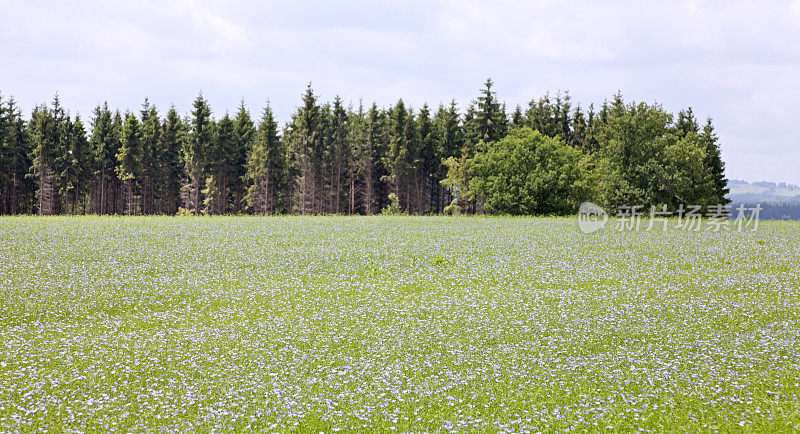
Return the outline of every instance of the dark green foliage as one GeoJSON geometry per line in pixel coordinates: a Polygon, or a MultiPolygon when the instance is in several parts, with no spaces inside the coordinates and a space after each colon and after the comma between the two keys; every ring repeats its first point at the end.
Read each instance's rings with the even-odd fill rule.
{"type": "Polygon", "coordinates": [[[64,180],[63,194],[67,200],[72,200],[69,208],[73,214],[86,211],[86,193],[91,183],[93,157],[91,147],[86,136],[86,132],[80,117],[76,116],[75,121],[68,124],[67,143],[67,149],[64,155],[64,161],[61,176],[64,180]]]}
{"type": "Polygon", "coordinates": [[[159,115],[156,107],[150,105],[148,100],[145,100],[141,112],[141,165],[140,169],[141,199],[141,208],[143,213],[148,214],[156,213],[157,206],[156,201],[160,172],[160,162],[162,158],[162,152],[161,139],[162,127],[159,115]]]}
{"type": "Polygon", "coordinates": [[[27,133],[27,126],[15,101],[12,97],[5,103],[0,96],[0,214],[30,214],[36,211],[35,202],[36,184],[32,178],[26,176],[32,165],[31,156],[32,152],[30,138],[27,133]]]}
{"type": "Polygon", "coordinates": [[[726,197],[730,191],[727,185],[728,183],[724,173],[724,163],[721,159],[721,155],[720,146],[710,117],[708,118],[702,132],[699,137],[701,144],[705,151],[704,168],[704,172],[709,174],[712,185],[712,195],[709,204],[726,204],[730,202],[726,197]]]}
{"type": "Polygon", "coordinates": [[[129,215],[137,213],[137,207],[135,202],[135,198],[141,186],[141,172],[142,136],[140,124],[136,116],[132,113],[126,113],[124,125],[122,132],[122,144],[117,155],[118,162],[117,173],[124,186],[125,192],[124,213],[129,215]]]}
{"type": "Polygon", "coordinates": [[[204,176],[206,172],[208,161],[206,154],[214,139],[214,126],[209,105],[201,93],[195,100],[193,106],[189,137],[184,143],[184,161],[191,184],[187,186],[189,194],[186,206],[187,210],[192,208],[195,213],[200,212],[200,205],[201,181],[205,180],[204,176]]]}
{"type": "Polygon", "coordinates": [[[158,213],[173,214],[177,212],[180,201],[180,192],[184,175],[183,151],[187,135],[187,129],[173,105],[168,112],[162,126],[162,132],[160,138],[158,165],[158,177],[157,188],[159,200],[158,213]]]}
{"type": "Polygon", "coordinates": [[[93,128],[90,142],[92,147],[94,159],[95,196],[94,200],[95,206],[93,211],[100,214],[106,214],[116,212],[112,200],[113,191],[118,179],[116,175],[117,155],[119,144],[112,115],[107,103],[95,108],[92,124],[93,128]]]}
{"type": "Polygon", "coordinates": [[[710,118],[701,129],[691,107],[673,116],[658,105],[626,103],[619,92],[597,110],[573,105],[569,93],[548,94],[529,103],[525,111],[517,105],[509,117],[490,80],[486,81],[477,98],[460,114],[455,100],[432,111],[426,103],[415,111],[402,100],[384,110],[374,104],[348,108],[339,96],[330,103],[320,102],[309,84],[289,122],[282,129],[268,104],[256,128],[243,101],[234,115],[215,120],[202,93],[195,99],[191,115],[182,119],[173,106],[164,117],[146,100],[138,114],[112,112],[106,103],[94,108],[90,139],[80,117],[70,117],[56,95],[51,105],[38,105],[26,123],[13,100],[0,98],[0,213],[23,213],[174,214],[182,208],[189,213],[376,213],[385,209],[400,213],[460,213],[560,214],[573,212],[580,199],[592,200],[612,212],[621,205],[665,205],[696,204],[706,207],[727,203],[728,190],[718,139],[710,118]]]}
{"type": "Polygon", "coordinates": [[[257,130],[253,144],[248,156],[246,178],[250,182],[246,197],[247,205],[255,212],[261,214],[271,214],[279,210],[280,197],[275,194],[282,187],[286,169],[285,153],[282,148],[280,138],[278,134],[278,127],[269,104],[267,104],[257,130]]]}
{"type": "Polygon", "coordinates": [[[234,141],[229,158],[230,162],[230,179],[228,180],[230,200],[232,204],[232,211],[239,214],[245,206],[244,199],[247,189],[245,178],[247,170],[247,161],[249,153],[251,152],[256,131],[248,110],[243,101],[242,101],[234,119],[234,141]]]}

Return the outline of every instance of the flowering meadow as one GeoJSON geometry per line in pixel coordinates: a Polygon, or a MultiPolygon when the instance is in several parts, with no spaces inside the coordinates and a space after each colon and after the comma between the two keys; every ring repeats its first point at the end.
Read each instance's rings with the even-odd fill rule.
{"type": "Polygon", "coordinates": [[[800,420],[800,222],[762,222],[757,232],[579,232],[573,218],[399,217],[3,217],[0,226],[0,432],[128,432],[531,432],[798,431],[800,420]]]}

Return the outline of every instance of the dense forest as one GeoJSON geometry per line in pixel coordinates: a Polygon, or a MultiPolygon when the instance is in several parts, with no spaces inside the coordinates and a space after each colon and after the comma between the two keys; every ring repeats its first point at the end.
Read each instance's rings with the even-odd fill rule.
{"type": "Polygon", "coordinates": [[[393,106],[347,105],[338,97],[322,103],[309,85],[290,120],[280,127],[268,103],[255,120],[243,102],[232,116],[215,117],[202,93],[194,101],[191,113],[183,116],[172,107],[163,115],[146,99],[139,112],[113,110],[105,103],[97,106],[88,122],[67,112],[58,97],[35,108],[26,120],[13,97],[0,97],[0,214],[128,214],[225,213],[373,214],[381,212],[423,214],[434,213],[565,214],[575,212],[579,203],[589,199],[611,210],[622,204],[655,205],[726,203],[727,186],[718,140],[710,119],[701,126],[690,108],[671,115],[658,104],[626,103],[619,93],[597,108],[574,105],[568,93],[544,96],[509,112],[492,89],[492,80],[487,80],[478,97],[461,112],[455,100],[434,109],[426,104],[415,110],[400,99],[393,106]]]}

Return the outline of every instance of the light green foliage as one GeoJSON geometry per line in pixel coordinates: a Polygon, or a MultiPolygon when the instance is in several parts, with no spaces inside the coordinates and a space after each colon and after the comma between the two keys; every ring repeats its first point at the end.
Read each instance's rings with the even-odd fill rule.
{"type": "Polygon", "coordinates": [[[484,208],[487,212],[516,215],[557,214],[574,213],[581,201],[585,200],[580,183],[582,176],[579,166],[582,155],[581,151],[566,145],[560,138],[550,138],[525,127],[520,129],[513,129],[508,136],[495,143],[479,143],[475,156],[466,162],[469,173],[472,177],[469,183],[469,189],[471,194],[484,201],[484,208]]]}
{"type": "Polygon", "coordinates": [[[402,210],[400,205],[399,198],[393,193],[388,194],[388,205],[382,210],[382,214],[387,215],[398,215],[402,213],[402,210]]]}
{"type": "Polygon", "coordinates": [[[633,432],[640,428],[657,432],[794,432],[800,427],[800,273],[800,225],[795,222],[763,222],[758,232],[578,233],[573,219],[534,218],[296,217],[170,217],[0,218],[0,319],[0,426],[3,431],[170,432],[508,432],[633,432]]]}
{"type": "Polygon", "coordinates": [[[201,191],[204,198],[204,214],[223,214],[220,210],[224,208],[224,203],[222,198],[222,194],[219,188],[219,183],[213,175],[206,178],[205,184],[205,188],[201,191]]]}

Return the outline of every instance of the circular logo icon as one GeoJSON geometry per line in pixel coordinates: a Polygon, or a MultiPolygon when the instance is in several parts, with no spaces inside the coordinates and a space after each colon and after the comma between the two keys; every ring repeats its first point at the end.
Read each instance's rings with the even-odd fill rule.
{"type": "Polygon", "coordinates": [[[600,206],[590,202],[584,202],[580,205],[577,217],[577,224],[580,231],[586,234],[590,234],[603,229],[608,222],[609,218],[608,214],[600,206]]]}

